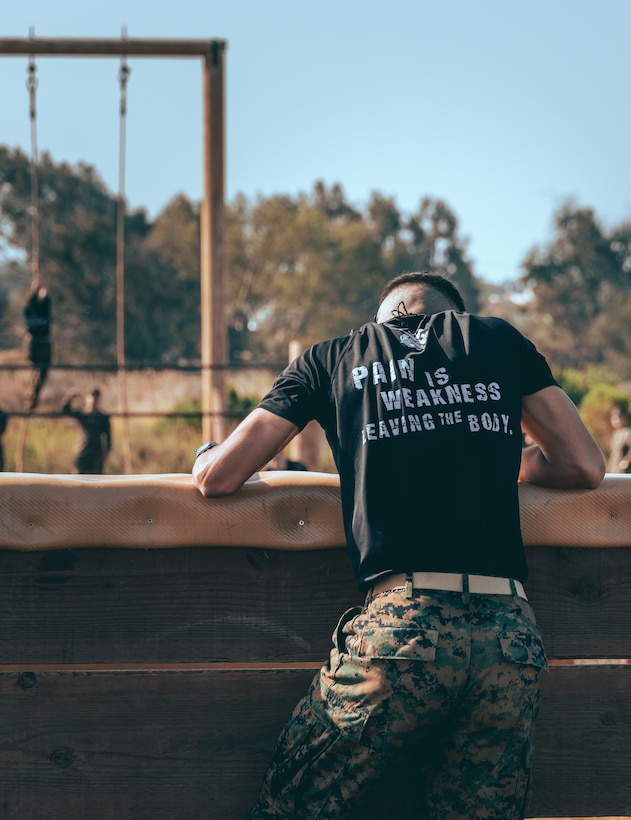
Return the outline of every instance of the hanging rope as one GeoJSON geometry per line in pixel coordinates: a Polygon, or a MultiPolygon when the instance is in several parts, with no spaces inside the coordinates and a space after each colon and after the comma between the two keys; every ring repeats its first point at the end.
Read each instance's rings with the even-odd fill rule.
{"type": "MultiPolygon", "coordinates": [[[[120,90],[119,166],[116,249],[116,307],[117,327],[116,340],[119,401],[122,412],[123,438],[123,456],[125,472],[129,474],[133,472],[129,427],[126,378],[125,331],[125,301],[124,294],[125,272],[125,218],[126,212],[125,189],[126,141],[127,85],[131,71],[123,54],[118,74],[120,90]]],[[[123,28],[122,39],[126,39],[126,30],[123,28]]]]}
{"type": "MultiPolygon", "coordinates": [[[[30,165],[31,187],[31,260],[32,286],[34,290],[39,288],[41,284],[41,279],[39,261],[39,207],[38,184],[38,161],[36,92],[38,84],[37,77],[37,68],[33,54],[29,56],[27,87],[29,94],[29,109],[31,144],[31,160],[30,165]]],[[[32,28],[29,33],[32,39],[35,34],[32,28]]]]}

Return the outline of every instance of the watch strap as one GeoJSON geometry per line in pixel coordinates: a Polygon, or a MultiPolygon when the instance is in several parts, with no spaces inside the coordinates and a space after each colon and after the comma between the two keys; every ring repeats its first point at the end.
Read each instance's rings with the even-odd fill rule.
{"type": "Polygon", "coordinates": [[[218,442],[210,441],[203,444],[197,449],[195,458],[197,459],[200,455],[216,446],[217,446],[218,442]]]}

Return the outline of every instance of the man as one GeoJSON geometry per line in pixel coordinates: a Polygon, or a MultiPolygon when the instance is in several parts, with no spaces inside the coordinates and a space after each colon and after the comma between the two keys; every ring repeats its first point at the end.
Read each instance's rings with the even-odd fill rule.
{"type": "Polygon", "coordinates": [[[610,421],[612,429],[608,467],[609,472],[626,474],[631,472],[631,429],[629,426],[629,421],[627,408],[620,405],[613,406],[610,416],[610,421]]]}
{"type": "Polygon", "coordinates": [[[532,757],[532,733],[539,697],[539,674],[547,664],[540,634],[523,589],[527,570],[519,523],[518,480],[554,487],[595,488],[604,476],[604,458],[568,397],[555,382],[543,357],[517,330],[502,320],[466,314],[459,292],[442,276],[415,272],[392,279],[384,288],[375,320],[344,337],[317,344],[288,366],[258,406],[222,445],[204,444],[193,468],[193,480],[204,496],[230,494],[314,417],[324,427],[340,476],[343,517],[351,562],[359,589],[367,593],[365,606],[344,613],[334,633],[332,653],[284,729],[267,772],[252,818],[349,818],[383,774],[413,759],[420,817],[438,820],[485,818],[516,820],[524,816],[532,757]],[[538,443],[522,450],[521,426],[538,443]]]}
{"type": "Polygon", "coordinates": [[[98,387],[86,393],[83,411],[72,408],[73,399],[79,394],[74,390],[67,394],[62,410],[63,413],[77,419],[82,429],[82,435],[80,439],[75,462],[75,468],[78,474],[102,474],[104,470],[104,462],[111,448],[111,433],[109,416],[101,411],[99,407],[101,392],[98,387]]]}
{"type": "Polygon", "coordinates": [[[51,298],[46,288],[38,286],[32,289],[24,309],[24,318],[30,338],[28,352],[29,358],[34,369],[34,373],[31,394],[26,403],[26,409],[31,410],[37,408],[40,393],[46,380],[50,366],[52,353],[50,333],[52,319],[51,298]]]}

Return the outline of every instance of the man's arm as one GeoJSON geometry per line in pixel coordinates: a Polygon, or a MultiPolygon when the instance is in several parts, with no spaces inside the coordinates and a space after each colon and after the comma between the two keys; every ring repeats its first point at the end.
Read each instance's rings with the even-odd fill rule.
{"type": "Polygon", "coordinates": [[[293,423],[262,408],[257,408],[246,418],[226,440],[199,456],[193,465],[192,476],[195,485],[205,497],[217,497],[233,493],[254,473],[261,468],[291,441],[299,431],[293,423]]]}
{"type": "Polygon", "coordinates": [[[600,484],[605,472],[605,462],[602,452],[582,421],[574,404],[558,386],[550,386],[522,399],[522,428],[538,443],[523,450],[519,481],[557,488],[594,489],[600,484]]]}
{"type": "Polygon", "coordinates": [[[75,410],[72,405],[74,399],[78,395],[78,391],[70,391],[65,395],[64,399],[64,403],[62,407],[62,414],[69,415],[74,417],[78,417],[78,411],[75,410]]]}

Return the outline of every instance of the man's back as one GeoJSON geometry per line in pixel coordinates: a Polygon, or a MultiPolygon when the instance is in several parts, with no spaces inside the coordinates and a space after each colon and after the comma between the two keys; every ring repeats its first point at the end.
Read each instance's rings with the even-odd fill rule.
{"type": "MultiPolygon", "coordinates": [[[[359,586],[364,589],[380,576],[416,565],[432,571],[463,572],[526,579],[527,572],[519,525],[517,482],[521,452],[521,395],[556,384],[543,358],[506,322],[448,310],[431,316],[407,315],[382,323],[370,323],[347,336],[315,346],[286,370],[261,404],[262,408],[283,407],[283,392],[289,397],[303,389],[310,397],[298,402],[324,426],[340,475],[348,543],[359,586]]],[[[292,419],[301,427],[306,419],[297,417],[292,419]]]]}

